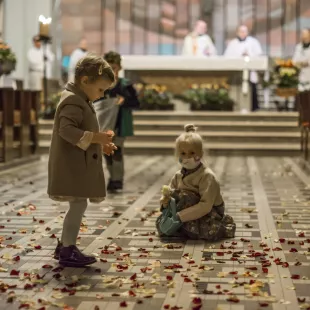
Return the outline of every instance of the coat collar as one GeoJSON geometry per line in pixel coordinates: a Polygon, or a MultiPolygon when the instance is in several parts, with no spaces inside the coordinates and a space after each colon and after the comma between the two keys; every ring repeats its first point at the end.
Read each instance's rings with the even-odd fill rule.
{"type": "Polygon", "coordinates": [[[85,101],[86,101],[94,113],[95,113],[95,111],[92,102],[90,102],[86,94],[75,84],[71,82],[68,82],[66,85],[65,89],[79,96],[85,101]]]}

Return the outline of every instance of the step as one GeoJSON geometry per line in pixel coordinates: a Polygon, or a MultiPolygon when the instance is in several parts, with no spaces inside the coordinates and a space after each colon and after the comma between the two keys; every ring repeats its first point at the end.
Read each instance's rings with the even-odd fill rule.
{"type": "MultiPolygon", "coordinates": [[[[247,150],[289,150],[296,151],[300,150],[300,143],[294,143],[290,144],[286,143],[266,143],[262,144],[254,143],[218,143],[214,142],[212,143],[205,143],[205,147],[208,149],[229,150],[230,149],[247,150]]],[[[163,142],[159,141],[151,142],[140,142],[127,140],[125,143],[125,148],[161,149],[174,149],[174,144],[170,142],[163,142]]],[[[50,146],[50,141],[46,140],[39,141],[39,146],[45,148],[50,146]]]]}
{"type": "Polygon", "coordinates": [[[203,111],[199,112],[187,111],[138,111],[134,113],[134,120],[158,120],[162,119],[167,120],[172,120],[185,121],[190,122],[191,120],[200,121],[210,121],[215,120],[222,121],[226,120],[241,121],[251,121],[255,122],[260,121],[268,121],[272,122],[287,121],[298,121],[298,113],[294,112],[275,112],[271,113],[264,111],[257,112],[253,113],[248,113],[244,114],[239,112],[215,112],[203,111]]]}

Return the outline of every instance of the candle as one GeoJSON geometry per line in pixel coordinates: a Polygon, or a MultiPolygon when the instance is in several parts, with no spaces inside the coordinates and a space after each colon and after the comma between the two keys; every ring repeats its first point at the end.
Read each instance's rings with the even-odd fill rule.
{"type": "Polygon", "coordinates": [[[40,15],[39,20],[39,35],[45,37],[49,37],[50,26],[52,19],[50,18],[46,18],[42,15],[40,15]]]}

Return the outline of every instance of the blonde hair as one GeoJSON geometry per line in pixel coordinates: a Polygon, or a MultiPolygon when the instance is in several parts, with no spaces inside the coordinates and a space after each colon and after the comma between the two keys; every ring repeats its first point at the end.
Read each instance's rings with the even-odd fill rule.
{"type": "Polygon", "coordinates": [[[180,154],[180,145],[185,143],[193,146],[197,154],[198,155],[202,157],[203,155],[203,140],[201,136],[197,133],[197,127],[196,127],[192,124],[188,124],[184,126],[184,130],[185,132],[180,135],[176,140],[176,148],[175,153],[178,158],[180,154]]]}
{"type": "Polygon", "coordinates": [[[102,79],[108,80],[112,83],[116,82],[115,81],[115,76],[113,71],[109,64],[103,59],[105,58],[95,55],[89,54],[79,60],[75,68],[75,83],[80,83],[81,78],[84,76],[88,77],[90,83],[96,82],[97,80],[102,79]]]}

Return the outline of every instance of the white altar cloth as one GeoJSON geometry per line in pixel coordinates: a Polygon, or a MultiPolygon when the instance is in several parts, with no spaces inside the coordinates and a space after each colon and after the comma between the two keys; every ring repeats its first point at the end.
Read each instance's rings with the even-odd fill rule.
{"type": "Polygon", "coordinates": [[[195,71],[243,71],[244,69],[258,71],[267,71],[269,68],[269,59],[267,56],[263,56],[250,58],[229,58],[222,56],[204,57],[182,56],[167,56],[145,55],[141,55],[125,56],[122,57],[122,66],[124,70],[171,70],[188,71],[186,70],[195,71]]]}

